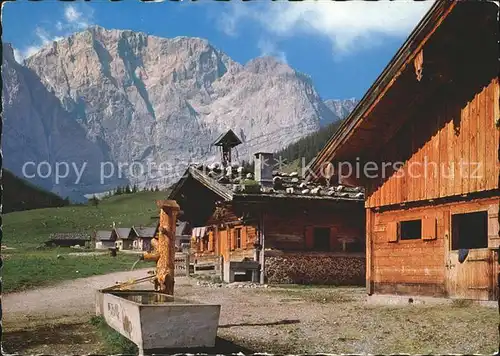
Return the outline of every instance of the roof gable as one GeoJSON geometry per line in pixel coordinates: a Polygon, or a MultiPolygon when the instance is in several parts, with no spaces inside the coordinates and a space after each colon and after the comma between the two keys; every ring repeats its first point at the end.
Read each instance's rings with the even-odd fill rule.
{"type": "MultiPolygon", "coordinates": [[[[497,20],[498,4],[490,1],[483,2],[469,1],[436,1],[362,99],[310,165],[309,179],[317,179],[324,164],[331,162],[353,162],[357,159],[369,161],[379,158],[389,140],[396,136],[403,124],[411,120],[426,120],[430,117],[424,115],[419,118],[412,115],[427,108],[434,103],[440,101],[437,96],[446,91],[453,97],[470,94],[467,87],[472,80],[488,82],[493,78],[487,76],[492,70],[495,78],[498,73],[498,25],[497,20]],[[423,70],[421,77],[418,72],[419,65],[423,70]]],[[[350,182],[359,182],[356,178],[350,182]]]]}
{"type": "Polygon", "coordinates": [[[117,239],[129,239],[131,238],[130,234],[132,231],[132,229],[130,228],[114,228],[114,230],[113,231],[116,236],[117,239]]]}
{"type": "Polygon", "coordinates": [[[99,230],[101,231],[97,231],[95,236],[97,241],[104,241],[106,240],[110,241],[114,238],[113,237],[112,231],[99,230]]]}
{"type": "Polygon", "coordinates": [[[234,147],[242,143],[242,142],[236,134],[231,129],[225,133],[221,134],[214,142],[213,145],[216,146],[221,146],[234,147]]]}
{"type": "Polygon", "coordinates": [[[349,137],[359,126],[360,122],[365,119],[367,115],[395,82],[409,62],[415,57],[426,42],[443,21],[451,12],[458,2],[453,1],[436,1],[427,13],[417,25],[408,38],[391,60],[354,109],[343,122],[340,127],[314,159],[310,166],[312,171],[317,174],[322,163],[330,160],[334,154],[349,137]]]}
{"type": "Polygon", "coordinates": [[[137,237],[146,238],[153,238],[155,234],[156,228],[157,227],[134,227],[132,228],[135,233],[137,237]]]}

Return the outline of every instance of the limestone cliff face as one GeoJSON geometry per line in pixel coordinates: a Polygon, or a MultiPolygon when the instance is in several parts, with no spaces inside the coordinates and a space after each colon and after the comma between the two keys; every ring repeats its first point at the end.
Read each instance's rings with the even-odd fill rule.
{"type": "MultiPolygon", "coordinates": [[[[180,175],[189,162],[215,161],[219,154],[211,144],[217,136],[230,128],[244,141],[236,150],[237,159],[247,159],[255,151],[276,151],[328,123],[338,119],[338,115],[328,108],[317,93],[309,77],[270,57],[257,58],[244,65],[237,63],[203,39],[182,37],[167,39],[130,31],[114,30],[93,27],[47,46],[25,61],[26,68],[17,65],[16,72],[29,73],[50,98],[44,106],[65,115],[74,133],[62,136],[71,141],[77,135],[82,142],[92,142],[89,148],[78,149],[70,145],[64,148],[70,157],[81,157],[85,151],[95,160],[106,159],[122,166],[121,175],[134,183],[153,185],[168,185],[180,175]],[[141,174],[137,163],[134,171],[128,167],[134,162],[142,163],[150,172],[141,174]],[[163,172],[154,171],[163,162],[163,172]]],[[[25,125],[41,125],[35,115],[19,115],[11,107],[12,120],[19,131],[25,125]]],[[[20,105],[27,110],[33,110],[29,92],[20,96],[20,105]]],[[[33,148],[46,147],[46,136],[34,135],[33,148]]],[[[117,169],[114,176],[106,181],[111,184],[118,174],[117,169]]]]}
{"type": "Polygon", "coordinates": [[[344,118],[348,116],[359,102],[359,100],[354,98],[348,99],[330,99],[325,101],[325,105],[332,111],[335,117],[335,120],[339,120],[344,118]]]}
{"type": "Polygon", "coordinates": [[[58,162],[71,162],[79,169],[87,162],[85,172],[78,184],[78,190],[84,192],[94,188],[95,182],[99,180],[99,171],[97,163],[108,159],[102,148],[86,138],[85,129],[75,121],[73,117],[63,109],[57,97],[51,93],[41,84],[37,75],[27,68],[20,65],[14,60],[13,51],[10,45],[4,45],[2,70],[3,88],[2,98],[4,123],[3,128],[2,146],[4,157],[3,165],[16,175],[25,178],[36,184],[65,196],[75,197],[72,187],[77,180],[74,168],[69,167],[68,176],[62,179],[66,174],[64,166],[59,164],[59,185],[55,180],[55,168],[58,162]],[[40,164],[40,174],[36,174],[36,165],[40,164]]]}

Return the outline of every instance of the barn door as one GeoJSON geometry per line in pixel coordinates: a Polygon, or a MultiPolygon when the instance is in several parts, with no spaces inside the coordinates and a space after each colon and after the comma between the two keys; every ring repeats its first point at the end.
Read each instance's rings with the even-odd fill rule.
{"type": "Polygon", "coordinates": [[[483,300],[491,300],[493,292],[493,252],[488,247],[488,211],[477,211],[473,212],[456,214],[451,213],[447,220],[449,224],[448,233],[445,240],[448,246],[447,260],[445,264],[447,279],[447,287],[448,295],[452,298],[483,300]]]}

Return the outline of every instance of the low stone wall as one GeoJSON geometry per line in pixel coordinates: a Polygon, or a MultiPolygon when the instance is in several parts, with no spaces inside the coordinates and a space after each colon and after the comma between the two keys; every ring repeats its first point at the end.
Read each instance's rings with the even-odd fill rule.
{"type": "Polygon", "coordinates": [[[357,285],[361,286],[365,285],[365,258],[364,254],[320,253],[308,252],[286,253],[266,252],[265,264],[267,284],[310,284],[333,285],[357,285]]]}

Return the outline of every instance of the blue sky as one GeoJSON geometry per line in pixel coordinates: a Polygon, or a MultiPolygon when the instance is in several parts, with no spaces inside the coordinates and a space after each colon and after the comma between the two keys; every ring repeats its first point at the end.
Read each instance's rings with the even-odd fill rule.
{"type": "Polygon", "coordinates": [[[3,41],[12,43],[18,58],[26,57],[45,44],[82,30],[91,25],[98,25],[106,28],[129,29],[163,37],[190,36],[206,38],[216,47],[238,62],[243,63],[262,55],[270,55],[285,61],[293,68],[309,75],[323,99],[361,97],[380,73],[431,5],[431,1],[418,2],[399,0],[395,2],[381,1],[375,2],[353,1],[347,2],[321,1],[295,2],[247,1],[220,2],[208,0],[193,2],[166,2],[144,3],[129,0],[120,2],[99,1],[71,3],[48,1],[33,3],[19,0],[14,3],[5,4],[2,15],[3,27],[3,41]]]}

